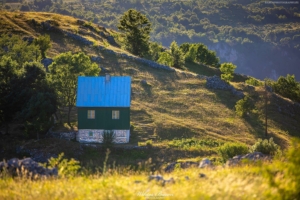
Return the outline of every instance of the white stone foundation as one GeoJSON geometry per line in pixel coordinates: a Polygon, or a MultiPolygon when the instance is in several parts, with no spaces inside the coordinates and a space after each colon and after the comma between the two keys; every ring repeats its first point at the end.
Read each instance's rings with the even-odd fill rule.
{"type": "MultiPolygon", "coordinates": [[[[82,143],[102,143],[103,141],[103,136],[104,130],[98,129],[79,129],[76,137],[77,141],[81,142],[82,143]]],[[[112,130],[116,135],[115,143],[128,143],[129,141],[130,134],[130,130],[112,130]]]]}

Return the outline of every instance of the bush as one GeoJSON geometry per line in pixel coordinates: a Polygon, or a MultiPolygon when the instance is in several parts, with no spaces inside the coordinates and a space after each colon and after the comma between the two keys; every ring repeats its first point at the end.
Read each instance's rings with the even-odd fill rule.
{"type": "Polygon", "coordinates": [[[266,140],[258,139],[258,141],[250,148],[250,152],[262,152],[260,153],[271,155],[275,155],[280,149],[280,148],[275,142],[274,144],[273,138],[268,139],[270,140],[264,139],[266,140]]]}
{"type": "Polygon", "coordinates": [[[79,161],[76,160],[72,158],[69,160],[64,158],[64,153],[61,153],[57,158],[53,158],[53,157],[49,159],[48,164],[48,165],[44,167],[52,168],[55,167],[58,169],[58,175],[64,177],[68,177],[76,175],[76,174],[80,168],[79,161]]]}
{"type": "Polygon", "coordinates": [[[236,66],[231,63],[223,63],[222,65],[221,63],[220,70],[222,72],[221,77],[221,79],[227,82],[231,81],[233,79],[233,75],[234,71],[236,68],[236,66]]]}
{"type": "Polygon", "coordinates": [[[246,145],[238,143],[227,143],[222,146],[218,148],[218,152],[219,154],[222,158],[224,162],[233,157],[238,155],[247,154],[248,152],[248,147],[246,145]]]}
{"type": "Polygon", "coordinates": [[[299,158],[300,152],[300,141],[298,138],[294,138],[292,142],[292,147],[286,152],[285,152],[284,156],[280,158],[275,160],[271,165],[267,165],[265,169],[265,174],[269,181],[269,186],[276,188],[276,190],[270,190],[272,191],[276,191],[269,194],[272,197],[269,199],[281,199],[285,200],[294,199],[299,199],[300,195],[300,156],[299,158]]]}
{"type": "Polygon", "coordinates": [[[236,112],[237,115],[241,117],[244,117],[246,113],[250,112],[253,108],[253,104],[251,102],[250,98],[247,96],[244,97],[244,98],[238,101],[237,102],[235,106],[236,112]]]}
{"type": "Polygon", "coordinates": [[[246,84],[256,86],[263,86],[263,82],[256,79],[252,77],[249,78],[249,79],[245,81],[246,84]]]}
{"type": "Polygon", "coordinates": [[[146,142],[146,146],[150,148],[151,147],[153,146],[153,141],[151,140],[147,140],[146,142]]]}
{"type": "Polygon", "coordinates": [[[107,148],[112,147],[115,141],[116,137],[115,133],[113,132],[115,131],[109,130],[105,130],[103,133],[103,145],[107,148]]]}

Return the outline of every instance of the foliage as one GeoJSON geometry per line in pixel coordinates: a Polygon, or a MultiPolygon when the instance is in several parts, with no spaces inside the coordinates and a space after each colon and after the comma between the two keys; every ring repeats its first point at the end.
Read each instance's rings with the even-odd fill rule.
{"type": "MultiPolygon", "coordinates": [[[[299,158],[300,150],[300,141],[298,138],[294,138],[292,142],[291,148],[287,150],[284,155],[273,162],[273,164],[264,168],[265,172],[265,175],[268,179],[270,187],[277,189],[271,191],[276,191],[277,195],[278,195],[278,199],[282,199],[286,200],[291,199],[298,199],[300,195],[300,169],[299,171],[300,163],[300,156],[299,158]]],[[[271,197],[274,197],[274,194],[272,192],[271,197]]]]}
{"type": "Polygon", "coordinates": [[[237,143],[225,143],[225,144],[219,147],[218,150],[218,154],[222,157],[224,162],[231,158],[235,157],[234,156],[246,154],[248,153],[248,148],[245,144],[237,143]]]}
{"type": "Polygon", "coordinates": [[[103,147],[104,145],[107,149],[108,148],[112,147],[115,142],[116,137],[116,133],[115,135],[114,131],[110,130],[105,130],[103,133],[103,147]]]}
{"type": "Polygon", "coordinates": [[[70,119],[70,114],[71,110],[75,105],[76,100],[77,82],[78,76],[96,76],[100,73],[100,69],[95,62],[93,64],[88,56],[81,52],[76,54],[72,54],[71,52],[66,52],[68,53],[63,53],[55,57],[52,64],[49,67],[50,72],[49,77],[58,96],[58,99],[61,106],[68,106],[68,125],[71,126],[70,119]]]}
{"type": "Polygon", "coordinates": [[[25,125],[27,132],[33,131],[37,134],[37,138],[39,138],[38,133],[45,130],[50,127],[51,121],[49,120],[53,113],[55,113],[57,108],[57,98],[54,90],[51,86],[49,82],[46,78],[46,73],[44,67],[39,63],[31,62],[33,63],[25,63],[23,67],[24,69],[24,76],[17,81],[13,87],[13,96],[18,99],[13,101],[16,105],[22,102],[22,109],[19,113],[17,117],[20,121],[25,122],[25,125]],[[18,87],[22,84],[22,88],[18,87]]]}
{"type": "Polygon", "coordinates": [[[294,75],[289,75],[289,73],[286,77],[280,76],[278,79],[272,86],[275,92],[285,97],[289,98],[294,101],[300,102],[300,83],[296,81],[296,80],[294,75]]]}
{"type": "Polygon", "coordinates": [[[145,142],[147,147],[152,147],[153,145],[153,141],[152,140],[148,140],[145,142]]]}
{"type": "Polygon", "coordinates": [[[172,58],[172,61],[173,67],[178,68],[183,68],[185,62],[184,60],[184,56],[182,52],[175,41],[174,41],[171,43],[170,50],[172,58]]]}
{"type": "Polygon", "coordinates": [[[236,66],[234,64],[230,63],[222,63],[220,69],[221,73],[222,71],[221,78],[221,79],[227,82],[231,81],[233,79],[233,75],[234,71],[236,68],[236,66]]]}
{"type": "Polygon", "coordinates": [[[195,138],[191,138],[189,139],[175,139],[169,142],[168,145],[168,146],[181,149],[188,150],[193,148],[196,149],[201,149],[204,147],[213,148],[221,146],[223,143],[219,141],[210,139],[206,139],[200,140],[195,138]]]}
{"type": "Polygon", "coordinates": [[[250,148],[250,152],[260,152],[264,154],[273,155],[275,155],[280,149],[280,147],[274,142],[272,136],[269,140],[265,139],[264,140],[260,139],[250,148]]]}
{"type": "Polygon", "coordinates": [[[169,66],[173,66],[173,59],[169,52],[163,52],[159,54],[159,59],[157,61],[158,63],[169,66]]]}
{"type": "Polygon", "coordinates": [[[162,45],[156,42],[150,42],[149,49],[149,55],[151,60],[156,61],[160,58],[159,57],[160,54],[163,50],[162,45]]]}
{"type": "Polygon", "coordinates": [[[33,43],[38,46],[39,46],[40,51],[42,56],[42,58],[46,58],[46,53],[49,48],[51,48],[52,45],[51,44],[50,36],[48,35],[42,35],[37,38],[33,40],[35,41],[33,43]]]}
{"type": "Polygon", "coordinates": [[[253,105],[250,98],[248,97],[250,96],[245,96],[244,98],[236,102],[235,108],[236,112],[237,115],[241,117],[243,117],[249,112],[253,109],[254,106],[253,105]]]}
{"type": "Polygon", "coordinates": [[[64,153],[60,153],[57,158],[51,157],[48,161],[47,167],[52,168],[56,167],[58,170],[58,175],[61,177],[71,177],[75,176],[80,168],[81,168],[80,165],[79,161],[76,160],[72,158],[68,160],[69,159],[64,158],[64,153]]]}
{"type": "Polygon", "coordinates": [[[149,40],[150,36],[149,36],[151,29],[151,24],[145,15],[133,9],[130,9],[124,13],[119,23],[118,28],[119,30],[124,32],[125,34],[125,41],[126,49],[133,53],[135,55],[142,56],[146,55],[149,49],[149,40]]]}
{"type": "Polygon", "coordinates": [[[259,79],[256,79],[252,77],[251,77],[245,81],[245,83],[250,85],[257,86],[262,86],[263,84],[263,82],[258,80],[259,79]]]}
{"type": "Polygon", "coordinates": [[[12,57],[10,58],[18,63],[19,70],[25,62],[37,61],[40,61],[41,54],[38,46],[37,46],[32,43],[31,44],[28,42],[21,39],[20,36],[14,35],[10,36],[6,34],[1,36],[0,43],[1,48],[0,49],[0,56],[6,55],[7,56],[12,57]]]}

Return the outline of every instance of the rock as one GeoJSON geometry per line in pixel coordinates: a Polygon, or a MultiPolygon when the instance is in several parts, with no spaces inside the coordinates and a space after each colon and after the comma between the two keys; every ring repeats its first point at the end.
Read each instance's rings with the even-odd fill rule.
{"type": "Polygon", "coordinates": [[[49,72],[48,67],[48,66],[52,64],[53,60],[54,59],[49,58],[45,58],[41,60],[41,62],[44,66],[47,72],[49,72]]]}
{"type": "Polygon", "coordinates": [[[240,91],[238,91],[231,85],[219,78],[218,76],[214,75],[214,76],[206,78],[206,87],[212,89],[227,90],[231,91],[233,95],[239,97],[237,98],[242,98],[244,97],[244,93],[240,91]]]}
{"type": "Polygon", "coordinates": [[[239,155],[234,157],[230,159],[226,162],[226,166],[234,166],[240,164],[240,161],[244,159],[247,159],[251,161],[262,160],[270,159],[267,155],[263,154],[260,152],[252,152],[254,153],[250,153],[245,155],[239,155]]]}
{"type": "Polygon", "coordinates": [[[181,168],[185,169],[186,168],[192,167],[193,166],[197,166],[198,163],[190,161],[185,161],[187,162],[174,162],[169,164],[164,170],[166,172],[171,172],[176,168],[174,167],[178,164],[180,167],[181,168]]]}
{"type": "Polygon", "coordinates": [[[34,38],[30,36],[28,37],[24,36],[26,37],[21,38],[24,40],[22,41],[27,41],[30,45],[34,40],[34,38]]]}
{"type": "Polygon", "coordinates": [[[148,177],[148,181],[154,180],[159,181],[163,181],[164,180],[162,176],[160,175],[151,175],[148,177]]]}
{"type": "Polygon", "coordinates": [[[92,56],[91,59],[91,61],[96,62],[100,62],[101,61],[101,57],[96,56],[92,56]]]}
{"type": "Polygon", "coordinates": [[[149,85],[148,84],[146,80],[144,78],[142,81],[141,79],[141,84],[145,86],[149,85]]]}
{"type": "Polygon", "coordinates": [[[38,163],[31,159],[32,158],[27,158],[20,160],[16,158],[12,158],[5,163],[6,162],[0,162],[0,171],[3,171],[5,168],[11,175],[15,176],[16,175],[26,175],[24,173],[32,177],[38,176],[43,177],[56,176],[58,175],[58,171],[57,168],[53,168],[51,169],[45,168],[38,163]],[[16,173],[19,171],[19,172],[23,172],[20,174],[16,173]]]}
{"type": "Polygon", "coordinates": [[[204,168],[213,166],[212,165],[212,164],[210,160],[206,158],[202,159],[202,160],[199,164],[199,168],[204,168]]]}
{"type": "Polygon", "coordinates": [[[82,25],[84,25],[86,22],[83,20],[78,19],[77,22],[77,24],[82,25]]]}
{"type": "Polygon", "coordinates": [[[207,176],[205,174],[201,173],[199,173],[199,177],[201,178],[205,178],[207,176]]]}

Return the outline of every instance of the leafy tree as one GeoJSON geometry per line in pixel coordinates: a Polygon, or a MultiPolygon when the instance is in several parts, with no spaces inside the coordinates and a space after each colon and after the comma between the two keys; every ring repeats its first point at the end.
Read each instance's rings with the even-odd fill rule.
{"type": "Polygon", "coordinates": [[[300,102],[300,86],[299,82],[297,82],[294,75],[289,75],[289,73],[286,77],[280,76],[278,79],[272,86],[275,92],[283,96],[291,99],[291,100],[300,102]]]}
{"type": "Polygon", "coordinates": [[[233,79],[233,75],[234,71],[236,68],[236,66],[231,63],[223,63],[222,65],[221,63],[220,71],[222,72],[221,77],[221,79],[227,82],[231,81],[233,79]]]}
{"type": "Polygon", "coordinates": [[[263,140],[259,138],[255,144],[250,148],[250,152],[260,152],[264,154],[273,155],[275,155],[279,150],[280,152],[280,146],[277,145],[274,141],[272,137],[269,140],[265,139],[263,140]]]}
{"type": "Polygon", "coordinates": [[[179,68],[183,68],[185,62],[184,61],[184,56],[182,52],[175,41],[174,40],[171,44],[170,49],[173,62],[172,60],[172,62],[174,67],[179,68]]]}
{"type": "Polygon", "coordinates": [[[187,53],[186,53],[185,57],[185,61],[190,62],[194,62],[196,58],[197,48],[197,46],[195,45],[190,45],[190,46],[187,53]]]}
{"type": "Polygon", "coordinates": [[[238,101],[237,102],[235,106],[236,112],[237,115],[241,117],[244,117],[246,113],[251,111],[253,108],[253,104],[251,102],[249,97],[247,96],[244,97],[244,98],[238,101]]]}
{"type": "Polygon", "coordinates": [[[51,44],[50,36],[48,35],[42,35],[40,36],[34,40],[34,44],[38,46],[39,46],[39,48],[41,52],[42,58],[46,58],[46,51],[50,48],[51,48],[52,45],[51,44]]]}
{"type": "Polygon", "coordinates": [[[63,53],[55,57],[53,63],[49,67],[50,73],[49,77],[56,91],[61,106],[65,106],[68,107],[68,124],[71,128],[70,120],[70,116],[71,110],[75,105],[76,100],[77,84],[77,80],[78,76],[98,76],[100,72],[100,68],[98,67],[96,63],[92,63],[89,57],[83,53],[72,54],[71,52],[66,52],[68,53],[63,53]]]}
{"type": "Polygon", "coordinates": [[[25,62],[38,61],[39,61],[41,56],[41,51],[40,53],[39,47],[32,43],[30,45],[27,41],[23,41],[19,36],[15,35],[11,36],[7,35],[2,35],[0,41],[0,46],[3,48],[0,48],[0,56],[6,55],[9,56],[18,63],[19,69],[25,62]]]}
{"type": "Polygon", "coordinates": [[[156,61],[159,59],[159,55],[163,50],[163,49],[162,45],[156,42],[151,42],[149,46],[149,55],[151,60],[156,61]]]}
{"type": "Polygon", "coordinates": [[[19,78],[20,74],[20,70],[18,70],[18,64],[16,61],[12,60],[10,56],[2,56],[0,60],[0,97],[1,95],[0,102],[0,125],[4,124],[6,127],[6,133],[8,133],[9,125],[9,123],[13,118],[16,112],[14,112],[15,110],[15,106],[11,103],[12,101],[13,96],[10,95],[12,90],[12,81],[19,78]]]}
{"type": "Polygon", "coordinates": [[[149,40],[150,36],[149,36],[151,29],[151,24],[145,15],[144,15],[137,11],[133,9],[129,9],[129,10],[125,12],[120,21],[118,27],[119,30],[124,32],[125,34],[125,41],[126,49],[133,53],[135,55],[139,56],[143,56],[148,52],[149,48],[149,40]]]}
{"type": "Polygon", "coordinates": [[[157,61],[158,63],[169,66],[173,66],[173,61],[172,57],[169,52],[163,52],[158,55],[160,55],[158,60],[157,61]]]}

